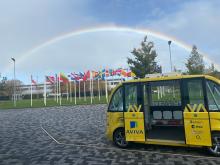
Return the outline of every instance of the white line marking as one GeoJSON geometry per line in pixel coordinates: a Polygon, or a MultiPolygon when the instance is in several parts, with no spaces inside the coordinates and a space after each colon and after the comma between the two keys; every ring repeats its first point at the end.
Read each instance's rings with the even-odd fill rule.
{"type": "Polygon", "coordinates": [[[197,156],[195,155],[179,154],[174,154],[169,152],[163,153],[165,152],[151,151],[136,150],[132,149],[122,149],[110,147],[98,147],[97,145],[85,144],[69,144],[61,142],[60,142],[54,138],[51,134],[46,131],[46,128],[45,130],[41,124],[41,129],[54,141],[58,144],[61,145],[72,146],[87,147],[99,149],[106,149],[120,151],[132,152],[149,153],[165,155],[180,156],[196,158],[207,159],[220,159],[216,157],[197,156]]]}
{"type": "Polygon", "coordinates": [[[62,144],[58,141],[50,134],[44,129],[42,125],[41,124],[41,129],[53,140],[58,144],[62,144]]]}

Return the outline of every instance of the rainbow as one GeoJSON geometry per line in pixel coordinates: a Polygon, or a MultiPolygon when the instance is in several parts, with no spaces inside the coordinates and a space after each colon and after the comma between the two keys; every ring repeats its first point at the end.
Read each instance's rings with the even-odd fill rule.
{"type": "MultiPolygon", "coordinates": [[[[21,57],[17,60],[17,64],[21,63],[23,61],[28,58],[35,53],[44,48],[48,46],[66,39],[76,36],[89,33],[104,32],[126,32],[135,33],[139,34],[152,36],[159,39],[167,41],[170,40],[176,45],[190,52],[192,48],[192,46],[185,43],[175,38],[176,37],[169,36],[153,30],[140,28],[132,28],[119,26],[115,26],[109,25],[111,26],[101,26],[93,27],[82,29],[75,30],[67,33],[65,33],[50,39],[41,44],[34,47],[25,53],[19,56],[21,57]]],[[[205,61],[206,61],[209,63],[214,63],[216,68],[219,70],[220,70],[220,66],[213,61],[208,57],[208,55],[203,52],[199,51],[199,53],[203,55],[205,61]]]]}

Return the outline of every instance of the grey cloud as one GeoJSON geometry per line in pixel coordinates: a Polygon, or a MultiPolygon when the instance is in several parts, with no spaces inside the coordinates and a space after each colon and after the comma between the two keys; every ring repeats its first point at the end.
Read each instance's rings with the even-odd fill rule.
{"type": "Polygon", "coordinates": [[[201,51],[205,52],[210,55],[210,58],[214,61],[219,64],[220,63],[220,59],[218,58],[220,54],[220,50],[219,46],[220,38],[219,39],[220,33],[220,21],[219,23],[220,15],[220,1],[215,0],[213,1],[194,1],[186,3],[176,12],[164,15],[161,19],[148,22],[143,22],[138,26],[145,27],[149,27],[153,29],[175,37],[189,44],[196,44],[201,51]]]}
{"type": "Polygon", "coordinates": [[[28,50],[41,43],[53,37],[72,30],[84,27],[98,24],[94,18],[88,15],[86,15],[87,5],[84,0],[80,1],[76,1],[42,0],[34,1],[36,0],[22,0],[16,1],[10,0],[6,1],[0,1],[0,60],[0,70],[1,70],[10,63],[10,57],[18,58],[28,50]]]}

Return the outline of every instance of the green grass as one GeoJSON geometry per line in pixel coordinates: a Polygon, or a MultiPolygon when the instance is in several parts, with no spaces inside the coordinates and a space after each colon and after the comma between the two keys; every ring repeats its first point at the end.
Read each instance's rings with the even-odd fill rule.
{"type": "MultiPolygon", "coordinates": [[[[0,101],[0,109],[13,109],[30,108],[31,106],[31,100],[27,99],[23,100],[18,100],[16,103],[16,107],[14,107],[14,105],[12,101],[0,101]]],[[[72,98],[72,102],[70,102],[70,98],[68,101],[66,98],[62,98],[62,106],[79,105],[90,105],[91,103],[90,97],[87,97],[85,102],[84,100],[84,97],[81,97],[81,99],[77,98],[76,100],[76,104],[75,105],[75,100],[76,99],[72,98]]],[[[32,108],[34,108],[45,107],[44,103],[43,98],[41,99],[33,99],[33,103],[32,108]]],[[[47,98],[47,103],[46,107],[49,107],[60,106],[59,100],[58,103],[53,99],[55,98],[47,98]]],[[[106,104],[106,99],[103,95],[100,99],[98,97],[94,97],[92,105],[93,104],[106,104]]]]}

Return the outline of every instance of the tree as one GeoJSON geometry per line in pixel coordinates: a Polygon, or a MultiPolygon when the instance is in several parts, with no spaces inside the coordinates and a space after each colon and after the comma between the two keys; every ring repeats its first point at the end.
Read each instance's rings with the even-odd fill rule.
{"type": "Polygon", "coordinates": [[[214,64],[212,63],[210,67],[210,72],[215,72],[216,70],[214,64]]]}
{"type": "Polygon", "coordinates": [[[177,68],[176,66],[173,66],[173,71],[177,73],[182,73],[182,70],[177,68]]]}
{"type": "Polygon", "coordinates": [[[7,78],[5,77],[4,76],[0,82],[0,96],[5,96],[6,94],[5,89],[7,78]]]}
{"type": "MultiPolygon", "coordinates": [[[[4,87],[3,92],[4,90],[4,96],[8,96],[12,98],[13,92],[14,94],[14,80],[8,80],[6,81],[5,82],[4,87]]],[[[19,80],[15,80],[15,86],[16,94],[20,94],[22,93],[21,86],[22,85],[24,84],[19,80]]]]}
{"type": "Polygon", "coordinates": [[[203,74],[205,69],[204,60],[203,62],[203,57],[202,55],[198,53],[197,49],[198,48],[194,45],[192,49],[191,53],[188,59],[186,64],[184,65],[186,65],[188,74],[203,74]]]}
{"type": "Polygon", "coordinates": [[[151,42],[147,42],[147,36],[143,39],[145,40],[141,42],[141,48],[136,49],[135,47],[131,53],[132,53],[134,57],[134,59],[130,58],[127,58],[127,61],[130,68],[133,73],[135,73],[136,77],[140,78],[144,78],[146,74],[161,73],[162,71],[161,66],[157,65],[157,63],[155,60],[157,56],[157,54],[155,50],[154,49],[154,43],[150,41],[151,42]]]}
{"type": "Polygon", "coordinates": [[[217,78],[220,79],[220,71],[219,73],[217,69],[216,71],[214,64],[212,63],[210,67],[207,69],[206,74],[217,78]]]}

